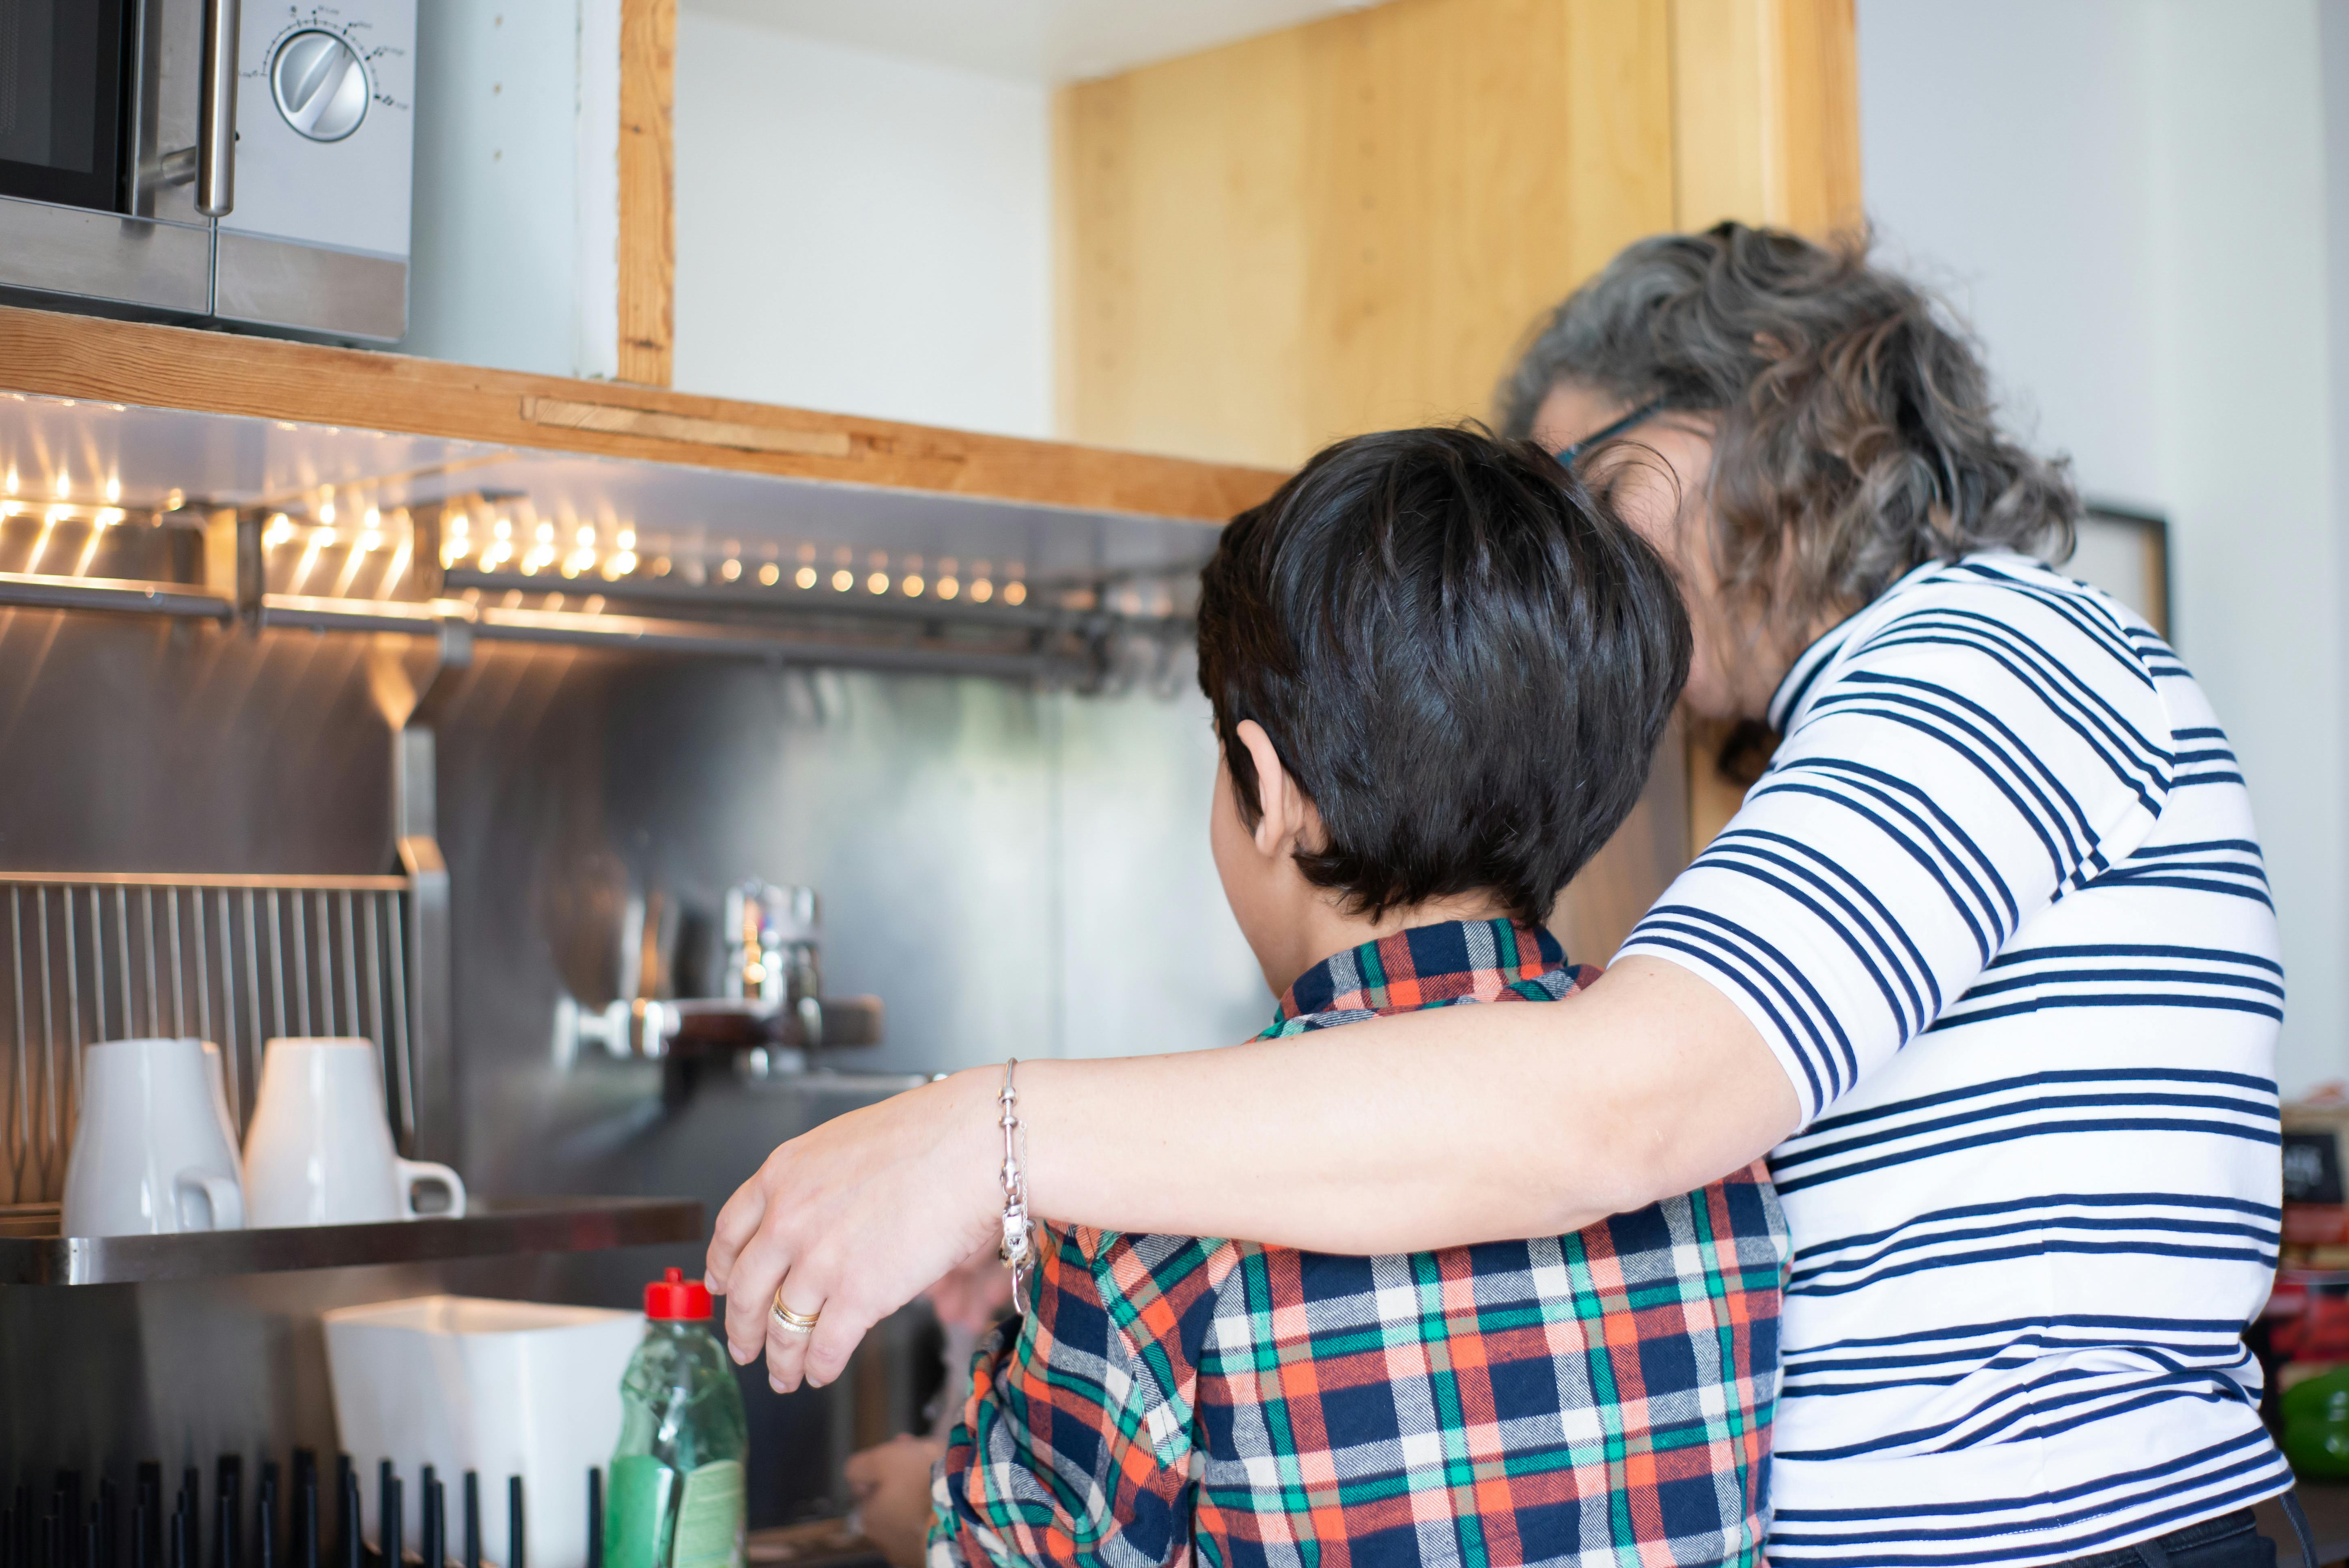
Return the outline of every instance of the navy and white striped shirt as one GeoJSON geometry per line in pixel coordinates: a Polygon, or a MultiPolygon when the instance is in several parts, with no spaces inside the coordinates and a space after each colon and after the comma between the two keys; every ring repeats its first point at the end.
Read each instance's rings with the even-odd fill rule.
{"type": "Polygon", "coordinates": [[[2240,1336],[2268,1295],[2280,1239],[2279,1130],[2272,1057],[2284,1002],[2277,930],[2242,778],[2199,687],[2156,633],[2102,594],[2002,552],[1920,568],[1804,653],[1772,702],[1784,745],[1736,817],[1640,925],[1623,949],[1681,963],[1720,986],[1758,1027],[1797,1088],[1806,1125],[1770,1157],[1795,1248],[1785,1303],[1769,1555],[1774,1564],[2046,1564],[2154,1537],[2286,1490],[2291,1479],[2256,1415],[2261,1376],[2240,1336]]]}

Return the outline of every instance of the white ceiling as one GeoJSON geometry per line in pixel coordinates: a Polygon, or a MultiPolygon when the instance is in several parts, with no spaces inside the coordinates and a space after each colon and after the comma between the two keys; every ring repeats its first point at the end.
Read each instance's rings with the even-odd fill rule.
{"type": "Polygon", "coordinates": [[[787,32],[1008,77],[1041,82],[1092,78],[1276,30],[1330,14],[1365,8],[1376,0],[682,0],[688,10],[764,25],[787,32]]]}

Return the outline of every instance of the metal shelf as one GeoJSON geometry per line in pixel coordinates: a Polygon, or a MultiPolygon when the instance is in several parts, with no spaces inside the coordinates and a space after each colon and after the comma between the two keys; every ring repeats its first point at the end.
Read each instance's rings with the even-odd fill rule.
{"type": "Polygon", "coordinates": [[[366,1224],[117,1237],[65,1237],[51,1218],[39,1234],[0,1233],[0,1284],[96,1284],[187,1279],[346,1266],[432,1262],[533,1253],[579,1252],[698,1240],[704,1233],[703,1205],[682,1198],[472,1199],[465,1217],[366,1224]]]}

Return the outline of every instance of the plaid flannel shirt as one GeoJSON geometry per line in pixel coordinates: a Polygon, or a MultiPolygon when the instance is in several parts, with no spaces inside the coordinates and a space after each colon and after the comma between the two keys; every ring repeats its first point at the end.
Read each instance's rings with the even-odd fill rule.
{"type": "MultiPolygon", "coordinates": [[[[970,1399],[933,1481],[932,1568],[994,1563],[1210,1564],[1759,1563],[1764,1526],[1769,1422],[1778,1376],[1778,1298],[1788,1234],[1760,1163],[1735,1177],[1566,1236],[1381,1257],[1337,1256],[1220,1240],[1040,1226],[1033,1300],[977,1357],[970,1399]]],[[[1268,1038],[1428,1006],[1568,995],[1597,971],[1569,969],[1548,934],[1498,922],[1424,925],[1335,956],[1307,971],[1283,1000],[1268,1038]]]]}

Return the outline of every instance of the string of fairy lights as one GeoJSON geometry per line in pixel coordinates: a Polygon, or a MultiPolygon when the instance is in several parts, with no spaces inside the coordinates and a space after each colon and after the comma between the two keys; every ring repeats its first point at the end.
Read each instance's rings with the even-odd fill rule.
{"type": "Polygon", "coordinates": [[[678,560],[667,553],[640,554],[636,529],[622,523],[606,531],[595,524],[578,524],[565,542],[556,522],[519,520],[506,509],[452,505],[441,519],[440,562],[445,571],[470,566],[483,573],[516,573],[525,577],[556,573],[567,579],[595,577],[616,583],[635,576],[654,582],[680,577],[698,585],[714,578],[719,583],[794,589],[803,593],[832,593],[1016,605],[1024,604],[1029,592],[1021,564],[854,549],[804,542],[756,560],[736,542],[724,542],[678,560]]]}
{"type": "MultiPolygon", "coordinates": [[[[1030,597],[1023,563],[813,543],[745,546],[740,542],[645,542],[631,523],[563,523],[533,514],[526,499],[474,498],[440,504],[437,522],[440,569],[491,576],[547,579],[549,590],[575,581],[625,587],[635,583],[768,589],[802,595],[1020,606],[1030,597]]],[[[409,508],[383,509],[323,484],[297,507],[269,511],[259,531],[265,575],[274,593],[384,600],[418,596],[422,586],[413,578],[419,531],[409,508]]],[[[0,552],[0,570],[27,575],[88,576],[110,532],[133,520],[118,477],[80,480],[62,465],[30,485],[12,462],[0,471],[0,524],[31,522],[35,531],[22,554],[0,552]]],[[[208,514],[174,490],[135,517],[144,524],[201,526],[208,514]]],[[[15,544],[24,536],[5,530],[0,539],[15,544]]]]}
{"type": "Polygon", "coordinates": [[[61,465],[48,480],[45,495],[27,495],[18,468],[11,462],[0,475],[0,525],[16,519],[37,520],[37,530],[25,563],[16,568],[27,574],[88,575],[107,531],[128,521],[128,511],[119,504],[121,495],[119,478],[110,477],[96,484],[94,495],[87,486],[78,491],[71,470],[61,465]],[[60,543],[57,534],[60,525],[78,522],[86,525],[86,532],[70,567],[63,558],[69,545],[51,553],[60,543]]]}

